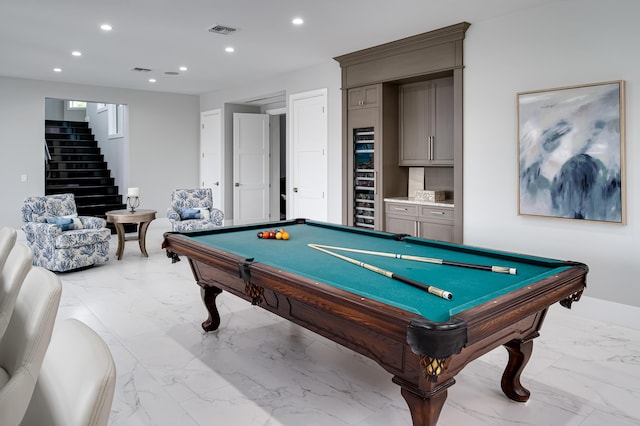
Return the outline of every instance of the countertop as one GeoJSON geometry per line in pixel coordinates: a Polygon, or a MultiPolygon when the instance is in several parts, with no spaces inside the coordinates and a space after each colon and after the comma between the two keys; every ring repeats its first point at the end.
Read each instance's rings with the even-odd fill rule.
{"type": "Polygon", "coordinates": [[[384,202],[404,203],[409,204],[426,205],[442,207],[449,207],[453,208],[454,206],[452,199],[436,202],[432,202],[426,201],[412,197],[393,197],[391,198],[384,198],[384,202]]]}

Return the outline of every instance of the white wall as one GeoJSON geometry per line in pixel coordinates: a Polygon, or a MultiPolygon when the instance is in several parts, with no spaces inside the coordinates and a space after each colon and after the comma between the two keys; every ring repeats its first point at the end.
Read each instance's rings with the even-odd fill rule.
{"type": "MultiPolygon", "coordinates": [[[[119,137],[109,138],[109,115],[106,107],[98,111],[97,108],[98,104],[94,103],[88,103],[86,113],[88,119],[90,128],[110,172],[116,186],[118,186],[118,193],[126,197],[127,193],[127,187],[129,167],[129,161],[128,152],[129,150],[127,134],[128,134],[128,109],[126,105],[124,106],[123,121],[122,125],[123,131],[123,136],[119,137]]],[[[123,197],[123,202],[127,199],[123,197]]]]}
{"type": "Polygon", "coordinates": [[[640,123],[637,119],[636,101],[640,100],[640,57],[637,53],[640,30],[636,20],[640,14],[640,3],[636,0],[568,0],[486,21],[472,23],[465,40],[464,103],[464,229],[465,243],[557,258],[585,262],[590,268],[585,295],[640,307],[640,227],[638,223],[639,153],[637,141],[640,123]],[[607,81],[626,80],[626,150],[627,226],[602,223],[518,216],[516,92],[607,81]]]}
{"type": "MultiPolygon", "coordinates": [[[[342,147],[341,106],[341,76],[339,64],[335,61],[329,59],[324,63],[313,67],[283,75],[277,78],[253,83],[249,83],[241,87],[208,93],[201,96],[200,112],[223,107],[225,103],[232,103],[284,91],[288,101],[288,97],[293,94],[324,88],[328,89],[328,195],[328,222],[340,223],[342,219],[342,190],[341,151],[342,147]]],[[[287,141],[292,140],[287,135],[287,141]]]]}
{"type": "Polygon", "coordinates": [[[17,228],[21,227],[20,209],[25,196],[44,194],[44,124],[45,98],[71,99],[125,104],[129,105],[130,153],[129,186],[140,186],[142,207],[157,210],[159,218],[165,216],[170,199],[170,192],[177,187],[198,187],[199,123],[199,96],[127,90],[102,87],[68,84],[0,77],[0,148],[4,154],[0,158],[0,174],[2,206],[0,210],[0,224],[17,228]],[[22,174],[28,174],[28,182],[22,183],[20,178],[22,174]]]}

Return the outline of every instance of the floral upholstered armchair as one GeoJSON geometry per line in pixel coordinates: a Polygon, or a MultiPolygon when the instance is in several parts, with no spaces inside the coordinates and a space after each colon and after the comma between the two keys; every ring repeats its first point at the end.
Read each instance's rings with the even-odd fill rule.
{"type": "Polygon", "coordinates": [[[171,195],[171,206],[167,211],[167,216],[172,224],[172,230],[178,232],[186,232],[212,229],[223,225],[224,213],[220,210],[213,207],[212,191],[209,187],[199,189],[177,189],[171,195]]]}
{"type": "Polygon", "coordinates": [[[34,253],[33,264],[54,271],[61,272],[104,263],[108,261],[109,247],[111,232],[106,226],[106,222],[103,218],[84,216],[78,216],[76,208],[74,194],[55,194],[57,195],[26,197],[22,208],[23,230],[26,235],[27,240],[34,253]]]}

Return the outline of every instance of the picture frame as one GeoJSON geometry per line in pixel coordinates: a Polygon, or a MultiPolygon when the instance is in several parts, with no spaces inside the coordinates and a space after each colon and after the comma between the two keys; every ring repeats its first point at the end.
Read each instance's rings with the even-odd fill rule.
{"type": "Polygon", "coordinates": [[[626,224],[625,187],[625,137],[624,80],[612,81],[517,93],[518,151],[518,214],[566,219],[626,224]]]}

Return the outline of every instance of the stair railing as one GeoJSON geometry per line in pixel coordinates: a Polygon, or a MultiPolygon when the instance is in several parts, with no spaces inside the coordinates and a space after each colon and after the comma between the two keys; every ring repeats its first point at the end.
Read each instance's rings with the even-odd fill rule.
{"type": "Polygon", "coordinates": [[[50,170],[50,166],[49,164],[52,158],[49,150],[48,145],[45,138],[44,142],[45,160],[45,169],[46,177],[49,177],[50,170]]]}

